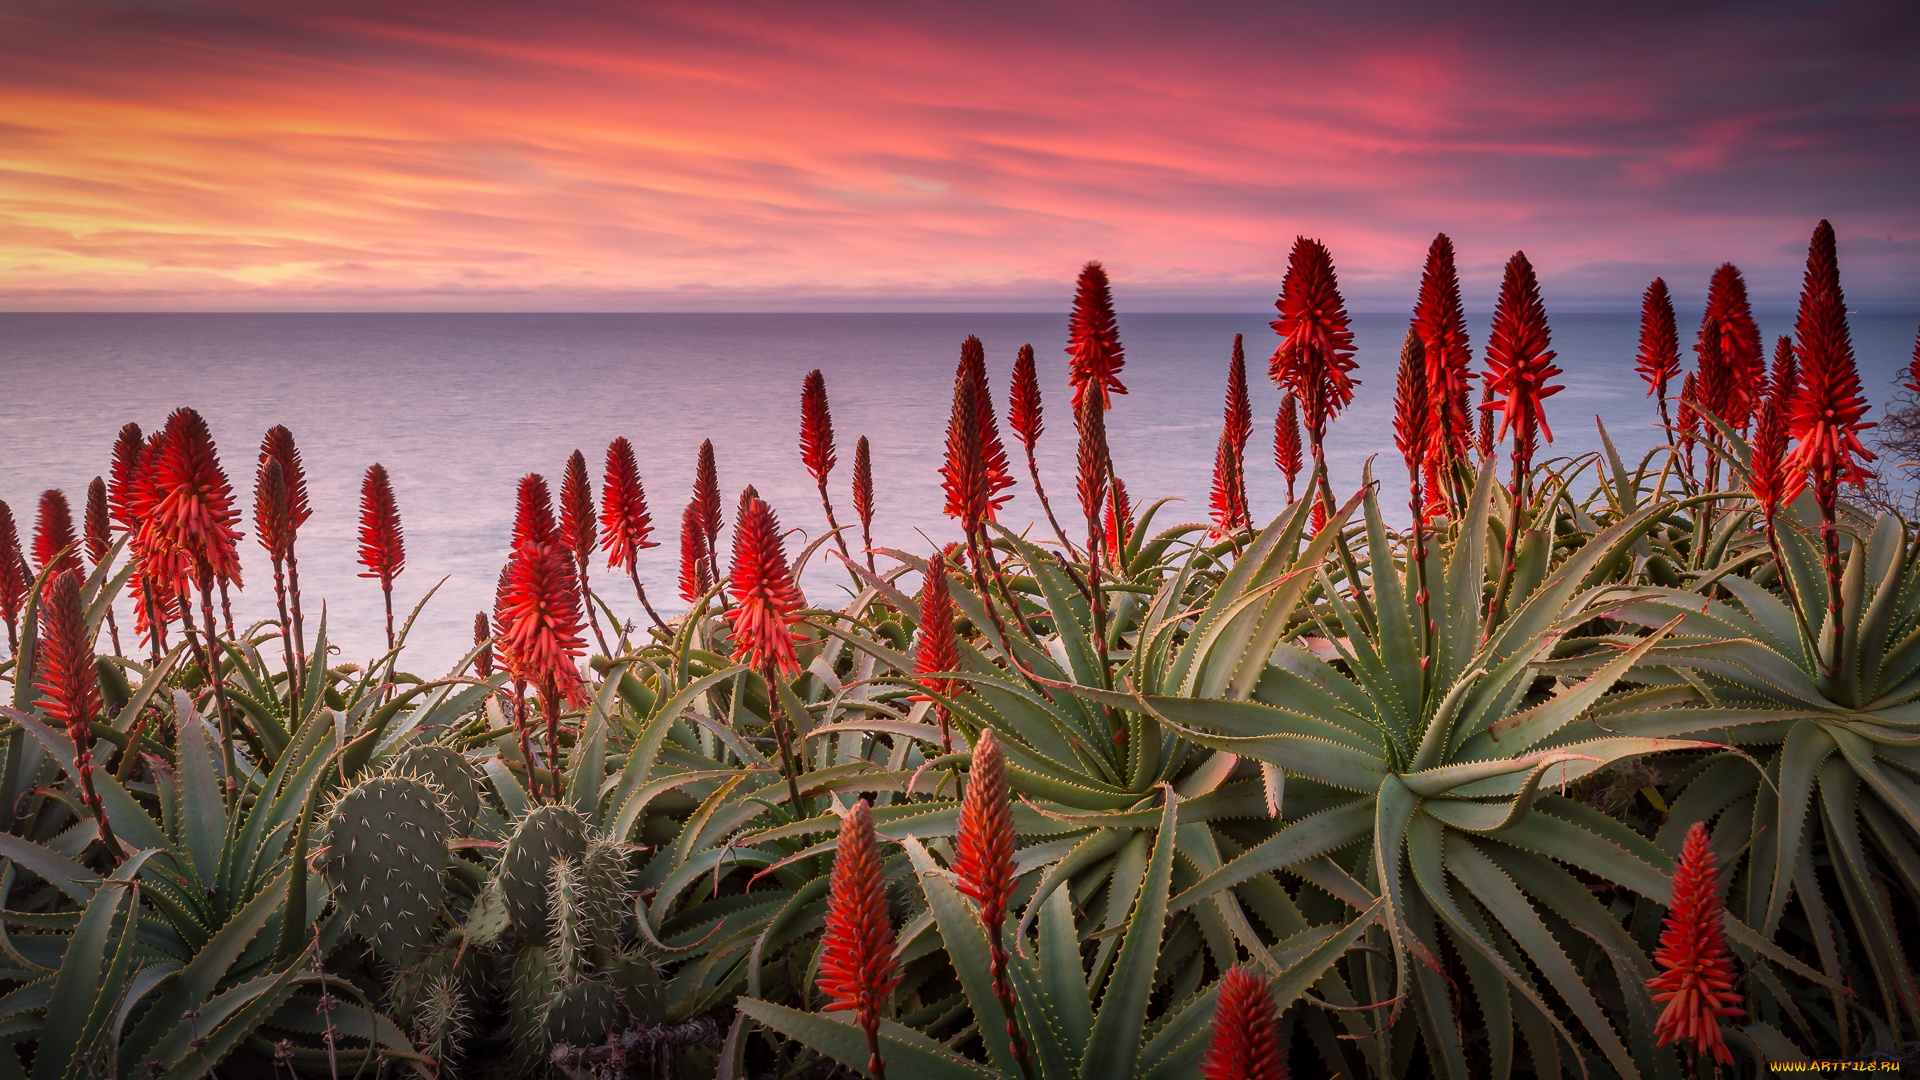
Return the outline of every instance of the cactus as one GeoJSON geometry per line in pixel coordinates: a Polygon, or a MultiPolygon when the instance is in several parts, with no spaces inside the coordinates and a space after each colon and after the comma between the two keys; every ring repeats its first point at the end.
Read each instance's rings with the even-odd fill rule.
{"type": "Polygon", "coordinates": [[[469,910],[463,928],[468,940],[476,947],[484,948],[493,945],[511,924],[500,880],[496,878],[490,881],[469,910]]]}
{"type": "Polygon", "coordinates": [[[528,942],[545,944],[550,929],[549,904],[555,860],[576,859],[587,853],[587,823],[577,810],[564,804],[535,806],[522,818],[502,857],[498,877],[513,925],[528,942]]]}
{"type": "Polygon", "coordinates": [[[593,980],[584,980],[567,987],[554,998],[548,1010],[545,1023],[545,1034],[550,1045],[567,1044],[578,1046],[592,1046],[604,1043],[609,1032],[620,1028],[625,1022],[625,1011],[620,992],[606,983],[593,980]]]}
{"type": "Polygon", "coordinates": [[[557,989],[550,951],[541,944],[524,945],[515,956],[511,969],[508,999],[509,1011],[509,1030],[516,1073],[522,1076],[539,1075],[545,1063],[547,1014],[557,989]]]}
{"type": "Polygon", "coordinates": [[[416,776],[429,781],[443,793],[452,836],[459,837],[470,836],[481,806],[477,778],[472,767],[460,752],[449,746],[434,744],[420,744],[410,748],[399,757],[393,771],[400,774],[416,776]]]}
{"type": "Polygon", "coordinates": [[[379,956],[394,963],[407,963],[434,943],[433,926],[442,907],[450,825],[438,791],[421,779],[389,774],[360,782],[337,799],[327,821],[328,847],[322,870],[348,917],[350,929],[371,943],[379,956]]]}

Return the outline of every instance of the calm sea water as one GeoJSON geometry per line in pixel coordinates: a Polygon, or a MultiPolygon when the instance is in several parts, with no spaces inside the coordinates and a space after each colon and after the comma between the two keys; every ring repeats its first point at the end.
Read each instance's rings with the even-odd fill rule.
{"type": "MultiPolygon", "coordinates": [[[[959,344],[971,332],[985,340],[999,410],[1015,350],[1030,341],[1039,355],[1049,427],[1040,444],[1042,476],[1063,515],[1072,506],[1072,421],[1066,405],[1065,317],[1002,314],[204,315],[0,314],[0,494],[28,533],[42,488],[64,488],[80,513],[88,480],[105,472],[116,431],[129,419],[152,431],[175,406],[193,405],[207,416],[248,514],[257,446],[266,427],[283,422],[293,429],[307,463],[314,513],[299,541],[307,611],[327,605],[330,629],[345,658],[369,657],[382,643],[380,589],[355,564],[359,479],[376,460],[391,471],[406,534],[407,566],[395,590],[403,611],[445,577],[416,630],[410,668],[438,673],[465,651],[474,611],[491,610],[493,586],[507,547],[517,479],[530,471],[546,474],[555,491],[568,454],[582,448],[598,485],[607,442],[623,434],[635,443],[660,546],[642,554],[641,573],[662,613],[676,612],[677,535],[701,439],[714,440],[724,492],[754,483],[787,524],[817,537],[825,519],[797,451],[799,386],[812,367],[825,371],[841,455],[830,486],[842,522],[854,520],[849,492],[854,438],[867,434],[874,450],[877,544],[923,550],[958,533],[940,513],[937,472],[959,344]]],[[[1239,314],[1121,316],[1128,389],[1108,421],[1116,465],[1138,503],[1161,495],[1182,498],[1160,521],[1204,518],[1232,334],[1245,333],[1257,424],[1249,455],[1249,496],[1261,521],[1282,508],[1285,482],[1271,461],[1271,424],[1281,396],[1263,376],[1274,341],[1265,310],[1239,314]]],[[[1567,389],[1547,403],[1558,454],[1597,450],[1594,416],[1602,417],[1623,452],[1634,456],[1655,444],[1651,405],[1631,365],[1638,325],[1632,314],[1557,316],[1552,327],[1567,389]]],[[[1392,382],[1405,316],[1356,316],[1362,387],[1328,437],[1335,489],[1352,491],[1370,455],[1397,497],[1403,479],[1391,438],[1392,382]]],[[[1856,315],[1852,327],[1870,397],[1884,402],[1912,352],[1913,317],[1856,315]]],[[[251,538],[243,545],[247,587],[234,604],[242,622],[272,613],[271,569],[251,538]]],[[[838,566],[816,558],[802,582],[817,602],[841,596],[838,566]]],[[[629,585],[602,570],[596,584],[623,616],[641,617],[629,585]]],[[[1005,520],[1028,521],[1039,512],[1024,475],[1005,520]]],[[[1767,339],[1790,328],[1790,315],[1761,317],[1767,339]]],[[[1485,316],[1474,316],[1476,346],[1484,342],[1485,316]]]]}

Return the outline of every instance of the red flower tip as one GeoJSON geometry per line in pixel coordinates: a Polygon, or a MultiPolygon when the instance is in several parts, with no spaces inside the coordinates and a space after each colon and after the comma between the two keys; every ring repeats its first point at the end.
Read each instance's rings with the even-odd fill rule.
{"type": "Polygon", "coordinates": [[[50,564],[57,570],[80,574],[82,569],[70,505],[63,491],[49,488],[41,494],[34,533],[33,550],[35,567],[42,572],[48,571],[50,564]]]}
{"type": "Polygon", "coordinates": [[[1270,373],[1275,383],[1298,398],[1308,436],[1316,446],[1323,440],[1327,423],[1352,400],[1354,383],[1349,373],[1356,368],[1353,338],[1330,253],[1319,241],[1301,237],[1296,240],[1276,307],[1281,315],[1270,324],[1282,340],[1270,361],[1270,373]]]}
{"type": "Polygon", "coordinates": [[[1702,328],[1700,340],[1696,343],[1697,373],[1695,404],[1696,412],[1703,412],[1702,424],[1708,414],[1730,424],[1729,414],[1738,407],[1734,385],[1734,374],[1722,349],[1722,337],[1717,324],[1709,320],[1702,328]]]}
{"type": "Polygon", "coordinates": [[[860,436],[856,443],[852,490],[855,511],[864,529],[870,530],[873,516],[873,485],[870,446],[866,436],[860,436]]]}
{"type": "Polygon", "coordinates": [[[542,687],[549,677],[571,702],[583,701],[577,664],[585,649],[581,601],[572,553],[558,543],[545,541],[512,552],[497,596],[495,637],[507,669],[518,681],[542,687]]]}
{"type": "Polygon", "coordinates": [[[1427,364],[1424,346],[1417,329],[1410,329],[1403,343],[1396,385],[1394,424],[1395,444],[1402,454],[1411,477],[1419,477],[1426,471],[1424,467],[1432,450],[1429,428],[1430,413],[1425,380],[1427,364]]]}
{"type": "Polygon", "coordinates": [[[1237,966],[1227,972],[1221,983],[1215,1006],[1207,1053],[1201,1067],[1204,1080],[1287,1080],[1289,1073],[1286,1058],[1279,1036],[1278,1017],[1266,979],[1237,966]]]}
{"type": "Polygon", "coordinates": [[[88,560],[97,567],[106,556],[111,540],[111,523],[107,487],[103,478],[96,476],[89,484],[87,501],[84,518],[84,536],[88,560]]]}
{"type": "Polygon", "coordinates": [[[632,444],[624,437],[618,437],[608,446],[603,484],[600,524],[602,549],[608,553],[608,566],[633,572],[638,550],[659,546],[650,539],[652,525],[632,444]]]}
{"type": "Polygon", "coordinates": [[[112,520],[123,531],[130,533],[138,529],[139,523],[135,513],[137,495],[136,488],[140,473],[140,459],[144,444],[144,437],[138,424],[129,422],[121,430],[114,445],[109,475],[109,507],[112,520]]]}
{"type": "Polygon", "coordinates": [[[203,417],[191,408],[180,408],[170,415],[165,426],[141,453],[137,516],[141,522],[140,551],[149,574],[180,592],[196,586],[209,587],[214,580],[239,586],[242,571],[237,550],[239,515],[228,478],[221,468],[212,436],[203,417]]]}
{"type": "Polygon", "coordinates": [[[1551,363],[1556,354],[1549,349],[1550,334],[1535,272],[1523,252],[1516,252],[1507,265],[1488,340],[1486,384],[1498,400],[1503,419],[1495,439],[1514,433],[1514,457],[1523,469],[1531,460],[1539,434],[1552,443],[1553,437],[1542,410],[1542,402],[1563,388],[1547,381],[1562,371],[1551,363]]]}
{"type": "Polygon", "coordinates": [[[276,425],[265,433],[260,453],[263,460],[270,457],[279,462],[288,491],[289,511],[294,531],[304,524],[311,515],[303,463],[292,433],[283,425],[276,425]]]}
{"type": "Polygon", "coordinates": [[[1788,457],[1789,488],[1782,498],[1789,502],[1810,483],[1824,514],[1830,518],[1840,485],[1864,482],[1869,475],[1863,464],[1875,456],[1860,443],[1859,432],[1876,425],[1862,421],[1868,409],[1855,361],[1838,273],[1834,231],[1824,219],[1814,231],[1794,335],[1800,379],[1787,419],[1790,432],[1799,443],[1788,457]]]}
{"type": "Polygon", "coordinates": [[[715,549],[722,524],[722,510],[715,452],[711,439],[704,440],[699,451],[693,500],[697,508],[697,520],[706,537],[706,551],[712,553],[715,549]]]}
{"type": "MultiPolygon", "coordinates": [[[[957,671],[960,663],[954,628],[954,609],[946,570],[947,561],[943,553],[937,553],[930,559],[922,591],[919,630],[915,652],[915,672],[917,676],[957,671]]],[[[950,697],[964,685],[957,679],[920,677],[917,681],[932,693],[950,697]]],[[[935,708],[940,713],[943,730],[946,722],[945,707],[936,701],[935,708]]]]}
{"type": "Polygon", "coordinates": [[[681,556],[679,588],[681,598],[689,603],[693,603],[710,590],[713,584],[708,571],[709,554],[706,529],[702,521],[698,499],[689,503],[683,514],[681,537],[681,556]]]}
{"type": "Polygon", "coordinates": [[[1289,485],[1290,499],[1294,481],[1303,468],[1302,448],[1298,400],[1290,393],[1283,397],[1280,408],[1276,416],[1274,457],[1276,465],[1286,477],[1289,485]]]}
{"type": "Polygon", "coordinates": [[[367,570],[358,576],[379,579],[384,587],[390,589],[393,581],[404,569],[404,543],[400,519],[389,476],[384,466],[377,463],[368,468],[362,484],[359,561],[367,570]]]}
{"type": "Polygon", "coordinates": [[[559,538],[575,557],[577,570],[584,571],[589,557],[595,546],[597,515],[584,455],[576,449],[570,457],[564,473],[560,494],[559,538]]]}
{"type": "Polygon", "coordinates": [[[1133,533],[1133,523],[1130,504],[1124,482],[1117,477],[1112,479],[1105,514],[1105,543],[1110,562],[1117,566],[1121,564],[1124,546],[1133,533]]]}
{"type": "Polygon", "coordinates": [[[1728,424],[1744,432],[1750,425],[1758,406],[1766,368],[1759,330],[1752,314],[1745,282],[1739,270],[1732,263],[1725,263],[1716,270],[1711,280],[1701,331],[1702,341],[1695,346],[1698,353],[1711,324],[1717,333],[1722,363],[1728,375],[1721,416],[1728,424]]]}
{"type": "Polygon", "coordinates": [[[559,542],[558,530],[553,514],[550,490],[543,476],[530,473],[522,478],[517,488],[515,517],[513,527],[512,550],[516,552],[527,548],[559,542]]]}
{"type": "Polygon", "coordinates": [[[1648,385],[1648,395],[1663,399],[1669,396],[1669,384],[1680,368],[1676,318],[1668,286],[1662,278],[1655,278],[1644,293],[1636,368],[1648,385]]]}
{"type": "Polygon", "coordinates": [[[0,610],[10,627],[18,622],[33,577],[27,567],[14,517],[10,508],[4,501],[0,501],[0,610]]]}
{"type": "Polygon", "coordinates": [[[737,606],[727,612],[734,629],[734,658],[749,660],[758,667],[790,673],[800,670],[795,651],[796,638],[793,629],[805,601],[795,583],[783,547],[780,527],[771,507],[757,496],[751,497],[736,527],[728,585],[737,606]]]}
{"type": "Polygon", "coordinates": [[[959,519],[970,536],[988,516],[990,492],[988,476],[978,419],[980,412],[977,385],[963,374],[956,382],[946,437],[946,451],[941,471],[945,501],[943,511],[947,516],[959,519]]]}
{"type": "Polygon", "coordinates": [[[1249,395],[1243,340],[1242,334],[1235,334],[1230,358],[1227,389],[1224,405],[1223,432],[1229,437],[1237,458],[1243,454],[1251,433],[1252,414],[1249,395]]]}
{"type": "Polygon", "coordinates": [[[988,500],[985,513],[986,520],[995,520],[998,510],[1011,498],[1011,494],[1000,494],[1015,486],[1009,470],[1009,460],[999,435],[985,365],[984,346],[978,337],[970,335],[962,344],[960,364],[956,372],[956,383],[962,380],[972,383],[978,416],[976,421],[986,479],[988,500]]]}
{"type": "Polygon", "coordinates": [[[102,705],[92,642],[87,630],[78,577],[71,574],[56,574],[47,580],[40,613],[41,637],[35,684],[45,697],[43,708],[50,717],[65,724],[80,746],[91,743],[88,725],[99,716],[102,705]]]}
{"type": "Polygon", "coordinates": [[[295,528],[292,521],[290,492],[285,482],[285,474],[281,463],[277,458],[262,455],[256,478],[254,513],[255,535],[262,547],[276,560],[285,560],[292,550],[295,528]]]}
{"type": "Polygon", "coordinates": [[[1090,387],[1098,394],[1102,409],[1111,408],[1111,394],[1128,392],[1117,376],[1125,363],[1107,272],[1098,261],[1089,261],[1079,275],[1069,326],[1070,381],[1074,391],[1072,405],[1078,411],[1090,387]]]}
{"type": "Polygon", "coordinates": [[[1697,821],[1690,829],[1674,874],[1672,900],[1654,959],[1662,971],[1648,982],[1654,1001],[1667,1003],[1655,1027],[1659,1046],[1682,1038],[1691,1041],[1695,1053],[1710,1053],[1722,1064],[1732,1064],[1732,1056],[1725,1046],[1720,1029],[1720,1018],[1744,1016],[1744,1011],[1736,1004],[1742,998],[1734,989],[1736,973],[1726,942],[1716,862],[1705,826],[1697,821]]]}
{"type": "Polygon", "coordinates": [[[1009,401],[1008,421],[1010,429],[1020,440],[1031,457],[1038,439],[1044,431],[1043,409],[1034,351],[1031,344],[1023,344],[1018,352],[1013,369],[1009,401]]]}
{"type": "Polygon", "coordinates": [[[1788,442],[1780,403],[1770,397],[1762,402],[1752,444],[1751,465],[1751,492],[1769,519],[1776,513],[1786,486],[1784,463],[1788,442]]]}
{"type": "Polygon", "coordinates": [[[802,391],[800,445],[802,461],[818,486],[824,487],[829,474],[837,462],[831,415],[822,371],[814,368],[805,378],[802,391]]]}
{"type": "Polygon", "coordinates": [[[968,784],[960,814],[952,868],[958,889],[978,903],[983,924],[990,928],[1004,923],[1016,876],[1014,863],[1015,835],[1004,755],[993,728],[983,728],[974,746],[968,784]]]}
{"type": "Polygon", "coordinates": [[[474,618],[474,642],[477,647],[475,666],[477,676],[483,680],[491,677],[494,671],[494,652],[491,637],[491,628],[486,612],[477,612],[474,618]]]}
{"type": "Polygon", "coordinates": [[[1467,403],[1471,351],[1451,240],[1445,233],[1436,235],[1429,248],[1413,317],[1413,326],[1420,336],[1425,358],[1425,383],[1430,417],[1428,434],[1439,462],[1467,456],[1473,438],[1467,403]]]}
{"type": "Polygon", "coordinates": [[[829,886],[829,893],[817,988],[831,1000],[825,1011],[854,1010],[862,1027],[876,1027],[882,1007],[898,980],[894,976],[894,942],[882,865],[878,853],[870,806],[864,798],[842,817],[829,886]]]}

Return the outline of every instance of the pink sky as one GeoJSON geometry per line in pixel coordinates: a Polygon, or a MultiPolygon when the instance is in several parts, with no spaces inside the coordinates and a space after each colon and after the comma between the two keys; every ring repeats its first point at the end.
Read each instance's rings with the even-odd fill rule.
{"type": "Polygon", "coordinates": [[[1558,6],[1341,6],[1094,4],[955,5],[931,15],[893,4],[331,3],[15,2],[0,6],[0,309],[640,310],[929,307],[1062,308],[1080,262],[1104,259],[1124,308],[1213,309],[1270,302],[1295,234],[1325,238],[1355,307],[1404,308],[1435,230],[1455,236],[1471,306],[1486,307],[1506,256],[1526,248],[1553,303],[1627,309],[1656,273],[1692,298],[1723,259],[1741,264],[1762,306],[1788,303],[1814,221],[1833,219],[1855,304],[1920,307],[1920,11],[1912,5],[1604,5],[1604,15],[1544,14],[1558,6]]]}

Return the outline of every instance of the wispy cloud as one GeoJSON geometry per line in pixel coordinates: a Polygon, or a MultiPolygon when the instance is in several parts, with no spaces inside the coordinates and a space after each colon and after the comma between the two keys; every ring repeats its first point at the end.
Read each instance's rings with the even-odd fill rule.
{"type": "Polygon", "coordinates": [[[1920,302],[1920,74],[1911,62],[1920,26],[1908,5],[1610,5],[1593,13],[1517,7],[1371,9],[1362,15],[1278,10],[1278,6],[998,5],[915,14],[893,5],[452,4],[267,6],[176,2],[23,3],[0,13],[0,299],[7,307],[651,308],[1058,304],[1078,263],[1099,256],[1115,270],[1122,299],[1173,307],[1269,298],[1296,232],[1327,238],[1356,303],[1396,307],[1409,299],[1422,252],[1436,229],[1456,236],[1470,293],[1491,293],[1504,257],[1523,246],[1542,269],[1549,300],[1625,307],[1656,272],[1695,293],[1720,260],[1741,262],[1763,304],[1788,298],[1811,223],[1830,216],[1842,232],[1850,295],[1867,304],[1920,302]]]}

